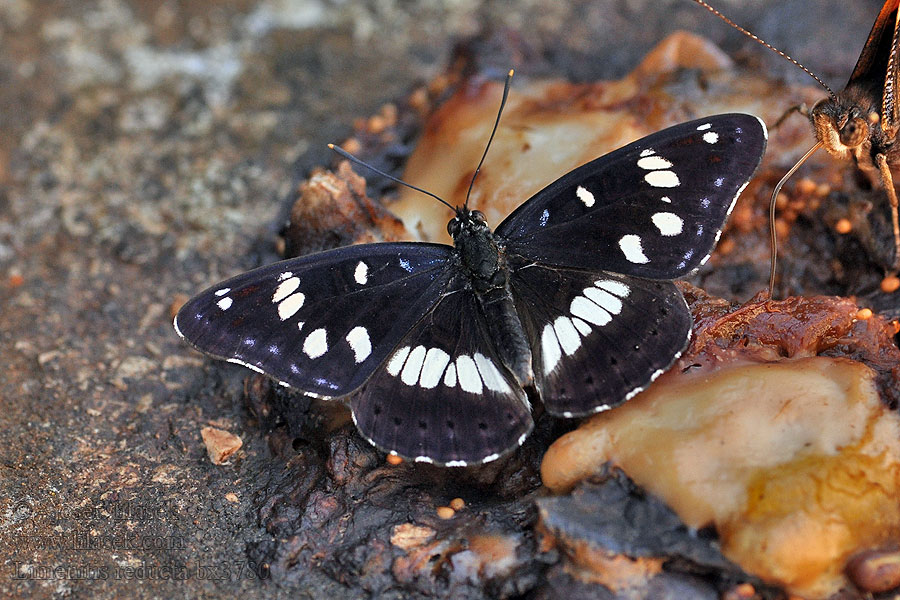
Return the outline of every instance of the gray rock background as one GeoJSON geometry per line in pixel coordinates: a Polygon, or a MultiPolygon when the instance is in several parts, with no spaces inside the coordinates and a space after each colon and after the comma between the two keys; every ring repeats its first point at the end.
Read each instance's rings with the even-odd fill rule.
{"type": "MultiPolygon", "coordinates": [[[[442,72],[457,41],[488,28],[511,28],[542,55],[542,74],[584,80],[622,76],[661,38],[679,28],[701,32],[738,58],[798,82],[806,76],[735,32],[687,0],[491,1],[302,0],[2,0],[0,14],[0,597],[236,597],[240,594],[316,595],[329,586],[351,598],[363,594],[312,572],[307,579],[264,583],[248,568],[247,545],[267,537],[255,516],[273,459],[264,435],[240,401],[245,370],[200,358],[177,339],[170,325],[172,304],[219,279],[275,258],[275,234],[298,181],[310,167],[330,160],[325,144],[349,135],[352,122],[442,72]],[[200,438],[200,428],[210,424],[240,435],[245,445],[227,465],[212,466],[200,438]]],[[[734,19],[795,56],[838,89],[845,82],[880,5],[879,1],[721,0],[717,5],[734,19]]]]}

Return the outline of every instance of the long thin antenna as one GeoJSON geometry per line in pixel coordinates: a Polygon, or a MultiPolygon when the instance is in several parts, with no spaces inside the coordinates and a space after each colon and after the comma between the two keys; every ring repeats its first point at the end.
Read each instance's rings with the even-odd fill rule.
{"type": "Polygon", "coordinates": [[[499,124],[501,115],[507,100],[512,78],[514,74],[514,70],[510,69],[507,75],[504,87],[503,94],[500,106],[491,134],[480,161],[473,175],[468,188],[464,204],[467,207],[470,194],[472,190],[475,180],[481,169],[499,124]]]}
{"type": "Polygon", "coordinates": [[[698,4],[740,32],[774,52],[790,62],[802,70],[824,88],[833,99],[836,94],[817,76],[798,61],[782,51],[763,40],[754,34],[738,25],[709,4],[702,0],[693,0],[698,4]]]}
{"type": "Polygon", "coordinates": [[[338,146],[329,143],[327,147],[344,158],[354,163],[362,166],[390,180],[414,190],[427,195],[437,200],[445,205],[453,211],[457,209],[443,199],[433,193],[408,183],[381,170],[352,155],[338,146]]]}
{"type": "Polygon", "coordinates": [[[783,185],[810,156],[823,146],[822,142],[817,142],[782,178],[775,187],[771,197],[769,211],[770,239],[770,266],[769,289],[769,299],[773,298],[776,271],[777,249],[777,234],[775,226],[775,210],[776,198],[783,185]]]}

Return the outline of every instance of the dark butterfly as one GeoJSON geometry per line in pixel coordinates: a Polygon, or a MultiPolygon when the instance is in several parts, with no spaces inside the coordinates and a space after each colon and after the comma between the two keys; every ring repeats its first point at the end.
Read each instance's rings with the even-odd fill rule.
{"type": "Polygon", "coordinates": [[[845,159],[851,157],[874,186],[882,185],[886,191],[890,202],[895,250],[893,265],[894,272],[900,268],[900,223],[898,219],[898,202],[891,169],[900,165],[900,146],[893,146],[900,126],[900,108],[897,97],[900,69],[898,17],[899,0],[887,0],[878,15],[848,82],[842,91],[818,102],[808,113],[814,128],[817,139],[829,153],[838,158],[845,159]]]}
{"type": "Polygon", "coordinates": [[[267,265],[217,284],[187,302],[174,320],[177,333],[199,350],[271,376],[283,385],[317,398],[348,400],[358,431],[378,448],[417,461],[453,466],[490,462],[521,444],[533,427],[528,388],[554,416],[577,417],[608,409],[633,397],[673,363],[689,341],[692,319],[682,295],[670,280],[693,271],[707,259],[739,194],[757,168],[766,146],[766,128],[758,118],[742,114],[726,114],[677,125],[624,147],[573,170],[528,199],[492,232],[481,213],[462,205],[447,226],[455,246],[427,243],[383,243],[346,247],[267,265]]]}
{"type": "MultiPolygon", "coordinates": [[[[849,80],[844,89],[836,93],[803,65],[733,22],[703,0],[694,0],[737,30],[789,60],[817,81],[830,94],[808,110],[808,116],[814,128],[817,144],[797,163],[777,186],[773,201],[783,182],[810,156],[821,146],[831,155],[844,160],[851,158],[875,188],[881,187],[886,191],[891,209],[894,244],[893,272],[900,270],[900,218],[898,214],[898,200],[891,169],[900,165],[900,146],[893,146],[900,127],[900,110],[897,95],[900,84],[900,30],[898,26],[898,7],[900,0],[887,0],[876,19],[849,80]]],[[[774,255],[772,279],[770,285],[774,282],[774,255]]]]}

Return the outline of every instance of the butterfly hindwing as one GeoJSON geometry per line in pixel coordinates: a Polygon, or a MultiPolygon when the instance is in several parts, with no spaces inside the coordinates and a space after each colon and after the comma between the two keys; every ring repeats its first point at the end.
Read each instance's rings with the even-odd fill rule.
{"type": "Polygon", "coordinates": [[[671,282],[646,280],[607,272],[593,272],[529,264],[512,268],[511,281],[517,301],[517,308],[531,340],[536,386],[548,411],[557,416],[583,416],[618,405],[637,393],[671,365],[688,344],[692,319],[682,295],[671,282]]]}
{"type": "Polygon", "coordinates": [[[674,279],[690,272],[708,259],[737,197],[760,162],[766,143],[766,130],[759,118],[743,114],[725,114],[680,124],[641,139],[571,171],[533,196],[498,226],[496,234],[506,240],[507,252],[544,264],[602,270],[655,279],[674,279]]]}
{"type": "Polygon", "coordinates": [[[487,462],[495,459],[520,445],[532,428],[531,408],[524,390],[509,376],[498,357],[482,311],[473,291],[463,285],[451,284],[449,293],[404,337],[382,366],[350,401],[356,425],[364,437],[377,446],[413,460],[455,466],[487,462]]]}
{"type": "Polygon", "coordinates": [[[361,385],[420,317],[438,301],[450,279],[448,261],[452,248],[435,244],[389,243],[353,246],[271,264],[240,275],[209,288],[186,303],[176,316],[175,325],[180,335],[199,350],[267,374],[283,384],[320,398],[343,397],[361,385]]]}

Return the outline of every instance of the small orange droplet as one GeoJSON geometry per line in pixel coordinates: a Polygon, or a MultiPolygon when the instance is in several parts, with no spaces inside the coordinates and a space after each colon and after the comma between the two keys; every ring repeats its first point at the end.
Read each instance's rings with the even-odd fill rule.
{"type": "Polygon", "coordinates": [[[873,315],[872,309],[867,308],[861,308],[857,313],[857,318],[861,320],[866,320],[870,319],[873,315]]]}
{"type": "Polygon", "coordinates": [[[778,237],[784,239],[789,235],[790,231],[790,226],[784,219],[778,218],[775,222],[775,227],[778,237]]]}
{"type": "Polygon", "coordinates": [[[840,234],[845,234],[849,233],[852,229],[852,225],[848,218],[842,218],[837,221],[834,227],[835,231],[840,234]]]}
{"type": "Polygon", "coordinates": [[[394,454],[389,454],[387,457],[387,462],[392,465],[396,466],[401,464],[404,462],[402,457],[394,454]]]}
{"type": "Polygon", "coordinates": [[[811,194],[817,190],[817,184],[811,178],[805,178],[800,180],[797,184],[797,189],[800,193],[805,194],[811,194]]]}
{"type": "Polygon", "coordinates": [[[387,125],[387,121],[382,115],[376,115],[369,118],[367,124],[368,131],[374,134],[377,134],[382,132],[386,129],[387,125]]]}
{"type": "Polygon", "coordinates": [[[886,293],[892,293],[896,291],[900,288],[900,278],[892,275],[892,276],[885,277],[882,281],[880,286],[882,291],[886,293]]]}
{"type": "Polygon", "coordinates": [[[454,517],[456,511],[452,508],[448,506],[441,506],[436,509],[436,513],[439,518],[446,520],[450,519],[454,517]]]}
{"type": "Polygon", "coordinates": [[[355,138],[348,138],[341,146],[345,151],[351,154],[357,154],[361,151],[362,147],[360,141],[355,138]]]}
{"type": "Polygon", "coordinates": [[[465,506],[465,501],[461,498],[457,497],[450,501],[449,506],[456,511],[462,510],[465,506]]]}

